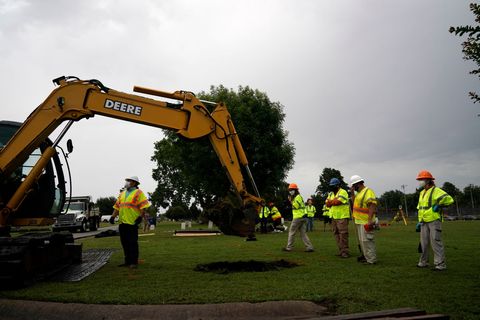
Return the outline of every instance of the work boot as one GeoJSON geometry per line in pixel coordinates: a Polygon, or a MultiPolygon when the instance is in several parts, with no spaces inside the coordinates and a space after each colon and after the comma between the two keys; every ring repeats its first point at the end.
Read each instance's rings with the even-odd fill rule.
{"type": "Polygon", "coordinates": [[[427,264],[418,263],[417,266],[417,268],[427,268],[430,266],[427,264]]]}
{"type": "Polygon", "coordinates": [[[314,252],[314,249],[313,248],[309,248],[304,251],[306,252],[314,252]]]}
{"type": "Polygon", "coordinates": [[[131,264],[127,267],[129,267],[129,269],[137,269],[138,267],[138,265],[136,264],[131,264]]]}
{"type": "Polygon", "coordinates": [[[357,257],[357,262],[366,262],[366,258],[362,255],[362,256],[357,257]]]}
{"type": "Polygon", "coordinates": [[[342,258],[348,258],[351,256],[347,253],[343,253],[339,256],[342,258]]]}
{"type": "Polygon", "coordinates": [[[282,251],[289,252],[293,251],[291,250],[293,249],[285,248],[286,247],[282,248],[282,251]]]}

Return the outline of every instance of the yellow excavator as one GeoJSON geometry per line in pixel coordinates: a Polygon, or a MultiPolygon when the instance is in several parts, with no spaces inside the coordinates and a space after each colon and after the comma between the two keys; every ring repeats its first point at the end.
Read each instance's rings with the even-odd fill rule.
{"type": "MultiPolygon", "coordinates": [[[[175,131],[179,135],[190,140],[208,136],[212,146],[218,157],[244,210],[232,212],[231,208],[227,208],[229,218],[215,221],[224,233],[253,238],[255,223],[256,209],[261,200],[259,193],[249,168],[246,156],[228,110],[224,104],[200,100],[192,92],[178,91],[171,93],[135,86],[133,91],[174,100],[178,103],[171,103],[137,95],[120,92],[107,87],[97,80],[81,80],[76,77],[61,77],[53,80],[56,87],[45,100],[22,124],[0,120],[0,279],[18,279],[39,271],[46,271],[56,264],[78,258],[79,250],[70,233],[34,234],[11,238],[10,226],[50,226],[62,210],[66,199],[65,180],[58,149],[60,142],[74,122],[99,115],[175,131]],[[53,142],[49,139],[49,135],[64,123],[64,128],[53,142]],[[254,195],[247,191],[244,173],[248,176],[254,195]]],[[[71,140],[67,140],[67,147],[71,153],[72,147],[71,140]]]]}

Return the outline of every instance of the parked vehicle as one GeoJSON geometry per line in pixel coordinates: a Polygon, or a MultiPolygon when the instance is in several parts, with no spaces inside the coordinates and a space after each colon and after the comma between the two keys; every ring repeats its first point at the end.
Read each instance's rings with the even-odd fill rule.
{"type": "Polygon", "coordinates": [[[93,231],[98,229],[100,221],[100,217],[98,211],[93,209],[93,204],[90,196],[80,196],[76,197],[71,197],[64,207],[66,209],[57,218],[52,231],[68,230],[73,231],[80,230],[82,233],[88,230],[93,231]]]}
{"type": "Polygon", "coordinates": [[[472,215],[464,215],[463,218],[463,220],[476,220],[477,218],[476,216],[472,215]]]}

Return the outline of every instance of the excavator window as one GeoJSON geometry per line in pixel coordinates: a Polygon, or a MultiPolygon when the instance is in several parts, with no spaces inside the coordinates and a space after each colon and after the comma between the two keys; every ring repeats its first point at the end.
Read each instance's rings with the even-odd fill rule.
{"type": "MultiPolygon", "coordinates": [[[[18,217],[33,217],[58,216],[62,211],[65,200],[65,182],[61,165],[58,155],[55,155],[45,169],[42,175],[38,181],[38,186],[27,197],[16,215],[18,217]]],[[[23,165],[19,167],[8,177],[4,177],[0,185],[0,202],[4,202],[6,198],[9,199],[14,191],[30,171],[37,161],[47,145],[52,145],[51,141],[48,138],[41,146],[33,151],[23,165]]],[[[4,146],[21,126],[21,123],[10,121],[0,121],[0,147],[4,146]]]]}

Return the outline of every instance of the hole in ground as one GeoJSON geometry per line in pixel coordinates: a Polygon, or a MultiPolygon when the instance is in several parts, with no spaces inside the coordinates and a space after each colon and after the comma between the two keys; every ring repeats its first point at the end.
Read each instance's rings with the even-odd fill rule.
{"type": "Polygon", "coordinates": [[[299,264],[282,259],[281,260],[271,261],[260,261],[254,260],[229,262],[227,261],[215,262],[207,264],[198,264],[194,269],[194,271],[206,272],[210,272],[222,274],[225,274],[233,272],[258,272],[277,271],[283,268],[290,268],[297,267],[299,264]]]}

